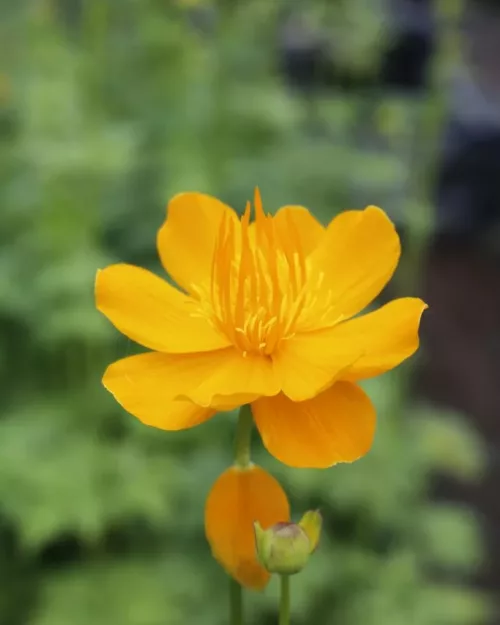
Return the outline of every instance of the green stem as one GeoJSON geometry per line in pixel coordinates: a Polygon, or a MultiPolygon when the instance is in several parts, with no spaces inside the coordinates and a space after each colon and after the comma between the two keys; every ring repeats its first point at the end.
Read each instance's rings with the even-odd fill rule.
{"type": "Polygon", "coordinates": [[[279,621],[279,625],[290,625],[290,575],[280,575],[280,604],[279,621]]]}
{"type": "Polygon", "coordinates": [[[251,410],[249,405],[244,405],[240,407],[235,442],[235,464],[241,468],[247,468],[250,464],[250,450],[251,436],[253,424],[253,420],[251,410]]]}
{"type": "MultiPolygon", "coordinates": [[[[235,466],[241,469],[247,468],[251,465],[250,454],[251,436],[253,424],[253,420],[251,410],[249,405],[244,405],[240,407],[235,439],[235,455],[234,460],[235,466]]],[[[236,580],[230,579],[230,625],[243,625],[243,590],[240,584],[236,580]]]]}
{"type": "Polygon", "coordinates": [[[238,582],[231,578],[230,581],[230,625],[243,625],[243,594],[241,585],[238,582]]]}

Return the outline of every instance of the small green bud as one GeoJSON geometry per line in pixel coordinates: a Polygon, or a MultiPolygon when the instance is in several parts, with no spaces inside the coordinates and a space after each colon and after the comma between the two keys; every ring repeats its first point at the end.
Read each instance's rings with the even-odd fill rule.
{"type": "Polygon", "coordinates": [[[254,523],[257,554],[260,562],[267,571],[283,575],[289,575],[297,573],[305,567],[311,553],[311,544],[308,536],[304,529],[295,523],[277,523],[265,531],[258,522],[254,523]]]}

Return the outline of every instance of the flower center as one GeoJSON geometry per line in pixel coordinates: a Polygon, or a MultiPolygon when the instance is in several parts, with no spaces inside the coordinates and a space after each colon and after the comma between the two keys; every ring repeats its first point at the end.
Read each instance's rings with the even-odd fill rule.
{"type": "Polygon", "coordinates": [[[259,193],[256,189],[254,202],[256,219],[250,224],[251,208],[248,202],[241,222],[226,217],[221,224],[214,252],[210,288],[204,293],[201,288],[194,289],[198,294],[202,312],[219,331],[223,332],[243,354],[254,353],[270,356],[282,341],[292,337],[300,323],[301,329],[312,329],[329,307],[329,294],[321,288],[324,275],[320,273],[313,274],[301,246],[300,238],[289,212],[285,212],[285,218],[278,223],[276,219],[264,213],[259,193]],[[312,313],[319,308],[323,312],[318,315],[312,313]]]}

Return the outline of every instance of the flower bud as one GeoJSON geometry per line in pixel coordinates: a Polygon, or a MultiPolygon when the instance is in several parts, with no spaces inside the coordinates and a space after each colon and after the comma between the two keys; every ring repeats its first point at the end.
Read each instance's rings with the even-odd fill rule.
{"type": "Polygon", "coordinates": [[[261,563],[268,572],[289,575],[297,573],[306,565],[312,550],[311,542],[305,530],[299,524],[280,522],[265,530],[261,527],[259,523],[255,521],[254,525],[257,555],[261,563]]]}

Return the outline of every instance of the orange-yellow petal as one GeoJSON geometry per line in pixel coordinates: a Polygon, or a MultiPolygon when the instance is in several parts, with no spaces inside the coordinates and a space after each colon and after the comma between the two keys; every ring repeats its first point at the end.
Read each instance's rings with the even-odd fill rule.
{"type": "Polygon", "coordinates": [[[224,219],[231,220],[237,229],[239,223],[236,213],[228,206],[216,198],[200,193],[191,192],[178,194],[168,203],[167,218],[160,230],[157,239],[158,251],[164,267],[176,282],[189,293],[196,293],[196,287],[206,287],[210,282],[213,258],[217,237],[224,219]]]}
{"type": "Polygon", "coordinates": [[[274,369],[283,392],[293,401],[302,401],[313,397],[339,379],[354,380],[372,377],[383,373],[397,366],[415,352],[419,345],[418,333],[421,315],[427,306],[423,301],[417,298],[401,298],[387,304],[376,311],[344,322],[333,327],[308,333],[301,334],[282,342],[273,358],[274,369]]]}
{"type": "Polygon", "coordinates": [[[282,342],[276,352],[272,355],[274,371],[282,391],[289,399],[299,402],[312,398],[320,393],[346,374],[350,367],[362,356],[363,352],[359,345],[329,337],[333,330],[324,330],[298,335],[282,342]]]}
{"type": "Polygon", "coordinates": [[[213,409],[219,411],[231,411],[244,405],[249,404],[257,399],[262,395],[256,394],[234,394],[236,395],[220,396],[215,396],[210,404],[213,409]]]}
{"type": "Polygon", "coordinates": [[[280,390],[279,384],[274,372],[271,361],[263,356],[254,354],[243,356],[241,352],[233,347],[210,353],[210,357],[201,358],[177,357],[177,371],[173,374],[173,378],[185,377],[187,383],[178,384],[178,397],[189,399],[201,406],[230,409],[246,403],[258,396],[269,396],[276,395],[280,390]]]}
{"type": "Polygon", "coordinates": [[[322,287],[332,305],[328,318],[335,319],[339,317],[346,319],[363,310],[381,291],[393,275],[400,256],[400,241],[394,226],[385,213],[379,208],[371,206],[362,211],[347,211],[334,218],[327,228],[325,235],[311,257],[313,270],[324,275],[322,279],[322,287]]]}
{"type": "Polygon", "coordinates": [[[290,515],[288,500],[284,491],[276,479],[258,466],[253,465],[246,469],[233,467],[224,472],[213,485],[208,497],[205,510],[205,532],[214,556],[227,572],[235,578],[243,586],[259,590],[265,587],[271,576],[257,560],[255,548],[254,522],[258,521],[264,530],[277,523],[289,521],[290,515]]]}
{"type": "Polygon", "coordinates": [[[301,206],[284,206],[278,210],[274,218],[274,222],[279,236],[284,237],[290,237],[290,230],[296,236],[303,254],[307,256],[318,246],[325,234],[326,230],[307,209],[301,206]]]}
{"type": "Polygon", "coordinates": [[[271,454],[284,463],[293,467],[308,468],[325,468],[341,462],[352,462],[366,454],[371,447],[374,438],[376,417],[375,410],[368,396],[355,384],[343,381],[335,384],[327,390],[312,399],[298,403],[293,402],[282,394],[275,397],[259,399],[252,404],[252,411],[264,445],[271,454]]]}
{"type": "Polygon", "coordinates": [[[359,347],[359,351],[363,350],[363,355],[342,375],[342,379],[355,380],[373,377],[384,373],[399,365],[417,351],[419,344],[419,327],[422,314],[427,307],[423,301],[417,298],[401,298],[390,302],[374,312],[350,320],[337,326],[332,333],[332,344],[334,334],[340,342],[359,347]]]}
{"type": "Polygon", "coordinates": [[[172,362],[174,356],[154,352],[128,357],[115,362],[108,367],[103,378],[103,384],[123,408],[147,425],[165,430],[181,430],[193,427],[211,418],[215,413],[214,409],[200,407],[186,399],[175,399],[178,390],[172,377],[175,372],[175,366],[172,362]]]}
{"type": "Polygon", "coordinates": [[[201,352],[213,350],[227,346],[229,342],[227,338],[212,327],[205,318],[196,315],[197,303],[151,272],[135,266],[124,264],[115,264],[97,272],[95,288],[96,306],[113,324],[120,331],[131,339],[144,346],[155,350],[176,353],[201,352]]]}
{"type": "Polygon", "coordinates": [[[164,406],[176,400],[194,404],[213,413],[214,410],[230,409],[263,395],[279,393],[279,387],[273,384],[271,366],[266,359],[254,357],[243,358],[241,354],[232,347],[221,350],[196,354],[167,354],[155,352],[127,357],[110,365],[104,374],[103,384],[126,410],[144,422],[163,429],[181,429],[186,426],[172,427],[166,419],[164,406]]]}

